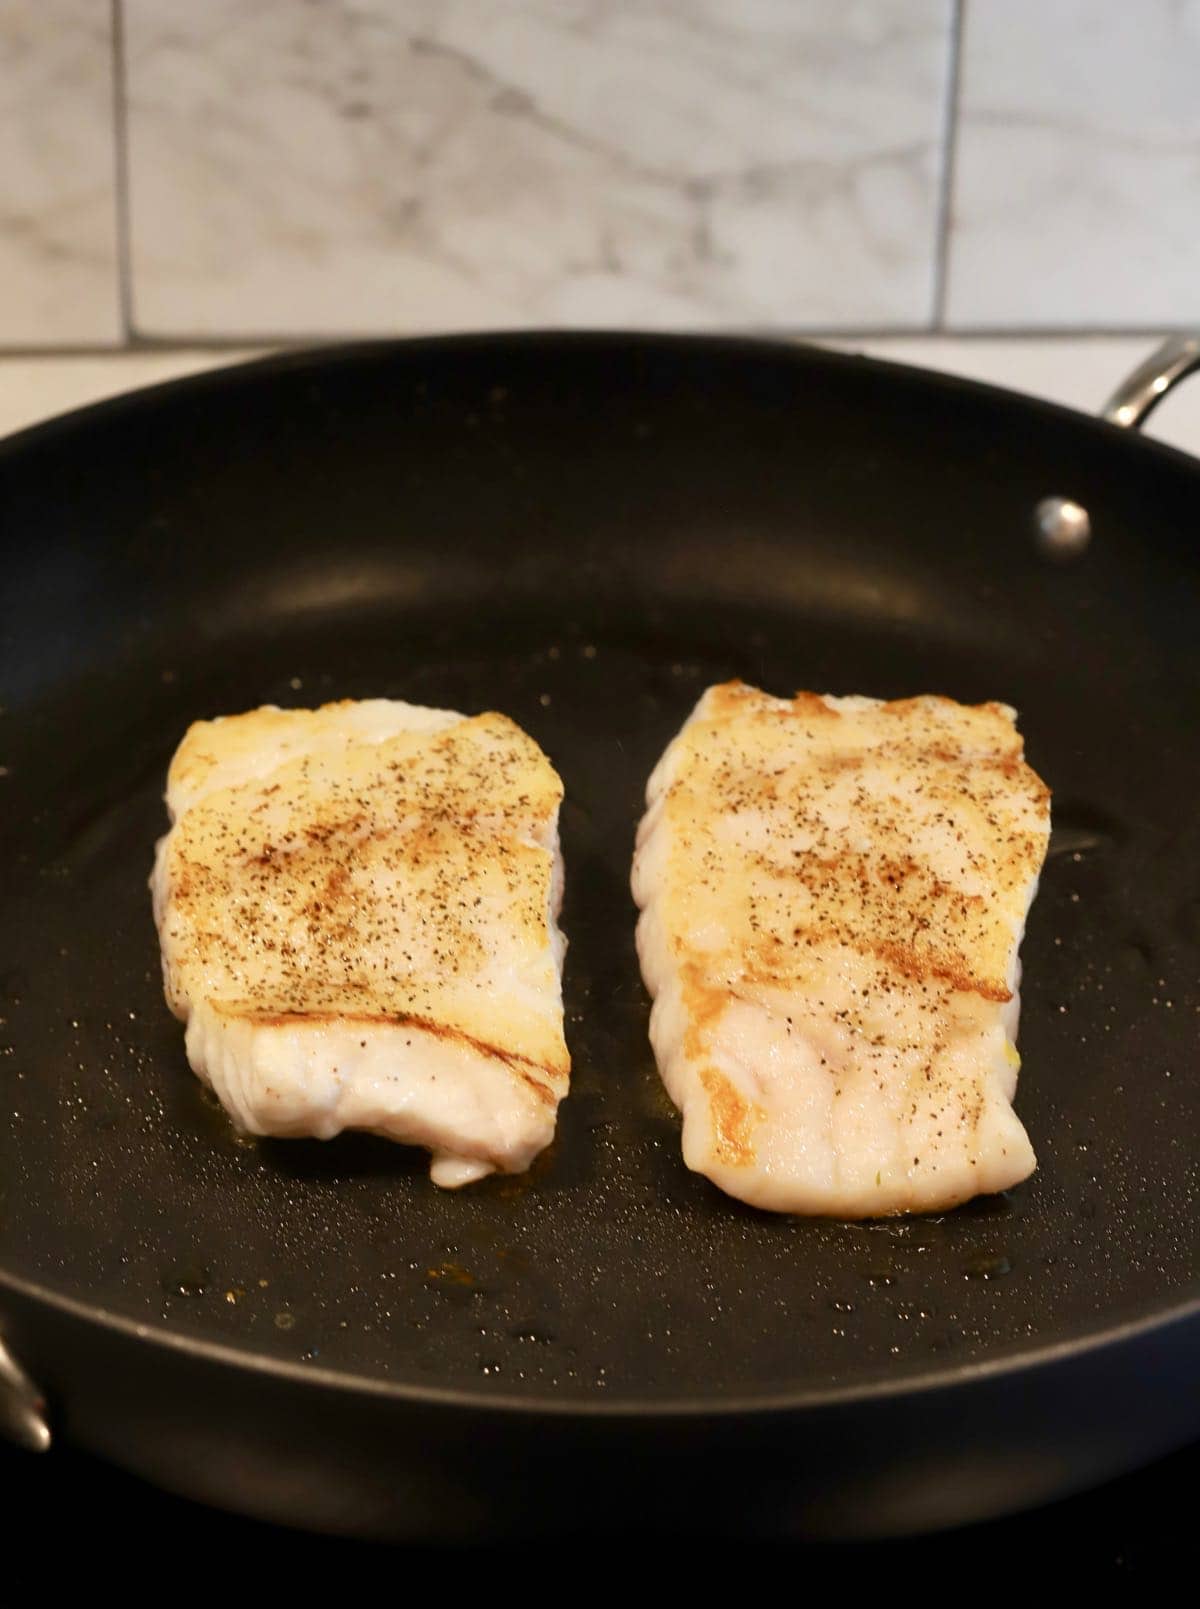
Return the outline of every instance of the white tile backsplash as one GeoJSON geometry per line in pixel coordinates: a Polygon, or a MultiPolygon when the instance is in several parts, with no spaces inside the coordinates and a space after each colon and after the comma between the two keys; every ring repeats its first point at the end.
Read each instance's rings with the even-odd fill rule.
{"type": "Polygon", "coordinates": [[[930,317],[951,5],[943,0],[494,0],[254,0],[126,0],[134,312],[138,330],[160,337],[350,333],[525,324],[703,326],[924,325],[930,317]]]}
{"type": "Polygon", "coordinates": [[[115,343],[123,336],[118,285],[113,104],[113,58],[110,7],[101,0],[0,0],[0,344],[9,347],[115,343]]]}
{"type": "Polygon", "coordinates": [[[1200,322],[1200,0],[970,0],[966,7],[949,257],[947,321],[950,327],[1167,325],[1200,322]]]}
{"type": "Polygon", "coordinates": [[[125,344],[128,306],[135,342],[246,341],[522,325],[690,327],[823,332],[1154,330],[1200,323],[1200,0],[382,0],[0,0],[0,349],[125,344]],[[114,94],[114,29],[122,58],[120,107],[114,94]]]}

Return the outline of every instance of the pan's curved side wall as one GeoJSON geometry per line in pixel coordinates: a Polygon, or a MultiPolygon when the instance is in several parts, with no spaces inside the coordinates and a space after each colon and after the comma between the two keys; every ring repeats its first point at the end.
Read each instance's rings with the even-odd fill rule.
{"type": "Polygon", "coordinates": [[[46,1389],[56,1433],[178,1494],[264,1520],[345,1535],[419,1541],[695,1528],[736,1536],[869,1538],[926,1531],[986,1518],[1069,1494],[1168,1452],[1200,1434],[1200,1320],[1196,1317],[1063,1355],[1051,1363],[967,1377],[955,1385],[804,1409],[726,1416],[494,1412],[351,1389],[130,1336],[7,1289],[0,1298],[6,1335],[46,1389]]]}

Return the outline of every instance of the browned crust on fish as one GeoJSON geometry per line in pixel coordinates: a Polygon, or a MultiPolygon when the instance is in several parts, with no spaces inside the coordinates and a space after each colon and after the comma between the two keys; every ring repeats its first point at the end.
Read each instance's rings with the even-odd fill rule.
{"type": "Polygon", "coordinates": [[[253,1008],[214,1002],[213,1006],[221,1015],[245,1021],[258,1028],[287,1028],[295,1026],[359,1026],[372,1029],[381,1026],[410,1027],[438,1038],[464,1045],[481,1055],[501,1062],[530,1088],[543,1104],[556,1105],[558,1096],[534,1074],[540,1073],[552,1081],[564,1082],[570,1068],[548,1066],[443,1023],[411,1013],[360,1013],[331,1010],[264,1011],[253,1008]]]}
{"type": "MultiPolygon", "coordinates": [[[[838,721],[843,718],[841,711],[829,703],[825,696],[808,690],[798,690],[788,699],[777,699],[737,678],[710,688],[705,718],[726,717],[756,707],[784,717],[797,714],[838,721]]],[[[1009,713],[1006,706],[992,699],[975,705],[963,704],[941,694],[925,694],[920,696],[881,701],[879,709],[886,714],[902,718],[933,704],[960,710],[985,712],[1007,720],[1009,713]]]]}
{"type": "MultiPolygon", "coordinates": [[[[861,744],[856,725],[818,693],[803,692],[779,701],[741,682],[729,682],[710,691],[691,731],[683,735],[692,755],[668,793],[667,810],[676,817],[684,855],[706,845],[691,874],[703,885],[720,881],[726,856],[739,857],[719,836],[743,812],[762,812],[811,834],[810,846],[785,854],[770,845],[745,855],[753,879],[749,905],[728,913],[739,935],[733,951],[705,957],[704,973],[723,990],[739,973],[786,983],[804,975],[812,950],[836,944],[873,957],[905,980],[938,982],[1001,1004],[1012,998],[1007,971],[1008,937],[989,897],[971,890],[973,880],[1003,896],[1035,874],[1043,857],[1049,791],[1026,763],[1010,709],[993,701],[968,707],[936,694],[875,705],[875,728],[861,744]],[[962,874],[950,883],[910,851],[914,799],[894,796],[909,789],[961,850],[962,874]],[[862,853],[826,825],[824,800],[840,781],[873,846],[862,853]],[[774,765],[775,728],[798,723],[809,755],[798,771],[795,761],[774,765]]],[[[721,1009],[697,971],[687,1005],[693,1025],[721,1009]]]]}
{"type": "Polygon", "coordinates": [[[709,1099],[714,1141],[714,1152],[720,1161],[729,1166],[747,1166],[756,1161],[752,1133],[765,1115],[761,1108],[747,1100],[729,1079],[716,1068],[710,1066],[701,1069],[698,1076],[709,1099]]]}
{"type": "Polygon", "coordinates": [[[687,1021],[685,1036],[685,1052],[692,1060],[699,1060],[705,1053],[704,1047],[706,1034],[714,1028],[735,995],[728,988],[712,986],[706,982],[701,967],[689,963],[682,968],[681,986],[687,1021]]]}
{"type": "Polygon", "coordinates": [[[174,958],[166,983],[174,1010],[203,997],[258,1025],[405,1023],[502,1063],[548,1105],[565,1091],[570,1066],[558,1011],[539,1012],[516,997],[493,1002],[484,983],[496,943],[509,946],[513,963],[553,988],[551,895],[555,861],[550,836],[563,785],[534,741],[506,717],[489,714],[361,742],[354,731],[306,733],[301,713],[267,710],[192,728],[191,754],[222,755],[234,778],[186,803],[163,849],[162,938],[174,958]],[[277,765],[265,776],[239,776],[235,764],[252,758],[260,741],[280,745],[277,765]]]}

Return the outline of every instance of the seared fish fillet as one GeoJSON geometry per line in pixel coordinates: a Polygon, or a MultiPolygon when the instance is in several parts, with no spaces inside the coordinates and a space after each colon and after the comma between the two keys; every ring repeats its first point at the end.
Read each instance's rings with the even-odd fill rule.
{"type": "Polygon", "coordinates": [[[932,695],[892,702],[801,693],[784,701],[736,682],[709,689],[652,774],[633,872],[641,969],[652,997],[651,1038],[662,1077],[683,1118],[683,1159],[732,1195],[771,1211],[858,1217],[941,1209],[1018,1183],[1036,1166],[1030,1142],[1011,1106],[1017,1079],[1018,949],[1049,838],[1049,792],[1025,762],[1013,710],[997,703],[969,707],[932,695]]]}
{"type": "Polygon", "coordinates": [[[565,944],[556,924],[563,883],[557,828],[562,783],[535,742],[503,715],[464,716],[384,699],[287,712],[273,707],[192,725],[170,764],[166,798],[173,827],[159,843],[151,881],[168,1004],[186,1023],[187,1059],[243,1130],[256,1134],[327,1137],[356,1128],[430,1148],[434,1182],[455,1187],[494,1171],[522,1171],[550,1141],[569,1076],[559,983],[565,944]]]}

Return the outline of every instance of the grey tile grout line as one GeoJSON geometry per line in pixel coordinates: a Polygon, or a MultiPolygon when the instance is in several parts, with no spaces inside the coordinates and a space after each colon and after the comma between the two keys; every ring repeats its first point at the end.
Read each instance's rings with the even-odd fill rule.
{"type": "Polygon", "coordinates": [[[113,85],[113,125],[115,180],[114,192],[118,310],[122,328],[122,350],[129,350],[136,342],[133,325],[132,246],[130,227],[129,165],[127,98],[123,0],[110,0],[113,85]]]}
{"type": "Polygon", "coordinates": [[[930,330],[939,333],[944,330],[948,287],[950,243],[960,109],[964,31],[967,0],[953,0],[949,44],[948,71],[942,122],[942,159],[935,228],[935,247],[930,330]]]}

